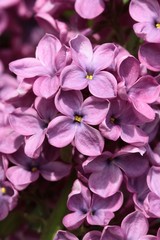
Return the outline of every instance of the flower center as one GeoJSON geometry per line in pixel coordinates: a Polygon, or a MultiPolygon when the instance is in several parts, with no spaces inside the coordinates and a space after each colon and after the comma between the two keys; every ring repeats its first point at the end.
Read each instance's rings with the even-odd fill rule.
{"type": "Polygon", "coordinates": [[[31,172],[36,172],[38,170],[37,167],[32,167],[31,170],[31,172]]]}
{"type": "Polygon", "coordinates": [[[111,117],[110,120],[111,123],[114,124],[116,119],[113,117],[111,117]]]}
{"type": "Polygon", "coordinates": [[[6,194],[6,192],[7,192],[5,187],[1,187],[0,190],[2,194],[6,194]]]}
{"type": "Polygon", "coordinates": [[[160,23],[156,23],[156,28],[160,28],[160,23]]]}
{"type": "Polygon", "coordinates": [[[79,122],[79,124],[82,120],[82,116],[78,115],[75,115],[74,117],[74,121],[77,122],[79,122]]]}
{"type": "Polygon", "coordinates": [[[93,75],[91,74],[87,74],[86,77],[87,79],[92,80],[93,79],[93,75]]]}

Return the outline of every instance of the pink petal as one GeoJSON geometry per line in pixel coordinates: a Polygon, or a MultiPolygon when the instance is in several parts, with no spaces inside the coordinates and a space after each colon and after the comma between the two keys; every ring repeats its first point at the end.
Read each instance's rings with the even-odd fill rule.
{"type": "Polygon", "coordinates": [[[132,100],[134,99],[131,99],[133,104],[134,110],[136,114],[139,119],[145,122],[146,121],[150,121],[154,120],[155,116],[155,113],[153,109],[147,104],[141,101],[139,101],[136,99],[132,100]]]}
{"type": "Polygon", "coordinates": [[[94,52],[93,56],[92,65],[94,70],[95,68],[95,72],[97,72],[104,69],[108,67],[113,63],[115,54],[116,46],[114,44],[110,43],[105,43],[107,44],[103,44],[97,47],[94,52]]]}
{"type": "Polygon", "coordinates": [[[138,54],[140,60],[142,64],[148,68],[149,70],[156,71],[160,71],[160,66],[159,61],[160,63],[160,44],[150,43],[144,43],[144,44],[140,46],[138,54]]]}
{"type": "Polygon", "coordinates": [[[40,77],[36,79],[33,85],[33,90],[36,95],[42,97],[46,98],[46,99],[53,96],[57,91],[60,85],[59,80],[60,79],[56,76],[51,77],[49,76],[42,76],[44,77],[40,77]]]}
{"type": "Polygon", "coordinates": [[[115,78],[111,73],[103,71],[100,72],[94,75],[93,79],[88,82],[89,86],[89,90],[93,96],[94,95],[95,97],[104,98],[115,98],[117,94],[117,82],[115,78]]]}
{"type": "Polygon", "coordinates": [[[103,121],[107,114],[109,107],[109,102],[106,100],[99,99],[95,97],[91,96],[93,97],[89,97],[86,99],[85,100],[82,105],[82,115],[84,115],[83,120],[85,122],[92,125],[97,125],[101,123],[103,121]]]}
{"type": "Polygon", "coordinates": [[[132,240],[139,240],[142,236],[147,234],[148,230],[148,222],[147,220],[141,212],[137,211],[135,211],[126,216],[123,220],[121,226],[126,235],[126,238],[132,240]]]}
{"type": "Polygon", "coordinates": [[[10,126],[5,126],[7,127],[2,126],[4,127],[0,127],[0,151],[1,153],[10,154],[16,152],[18,148],[22,145],[24,140],[23,136],[20,136],[19,133],[15,132],[10,126]]]}
{"type": "Polygon", "coordinates": [[[147,103],[151,103],[155,102],[158,98],[160,93],[160,89],[158,84],[156,80],[151,76],[147,75],[149,76],[144,76],[138,79],[138,81],[130,88],[129,92],[129,96],[133,99],[138,99],[136,100],[141,101],[147,103]]]}
{"type": "Polygon", "coordinates": [[[61,75],[62,88],[65,90],[80,90],[86,88],[88,84],[88,79],[86,77],[87,73],[85,73],[85,71],[78,67],[74,65],[70,65],[70,66],[65,67],[62,72],[61,75]]]}
{"type": "Polygon", "coordinates": [[[105,5],[103,0],[86,0],[80,1],[82,0],[76,0],[75,5],[75,9],[79,15],[83,18],[91,19],[96,17],[102,13],[104,11],[105,5]]]}
{"type": "Polygon", "coordinates": [[[25,136],[29,136],[36,133],[41,129],[41,122],[39,118],[38,120],[37,112],[32,108],[18,108],[10,115],[9,119],[10,123],[14,130],[20,134],[25,136]]]}
{"type": "Polygon", "coordinates": [[[91,191],[100,196],[104,198],[108,197],[114,194],[118,191],[123,179],[123,176],[121,171],[118,167],[111,163],[110,165],[106,163],[106,166],[102,171],[98,172],[94,172],[90,175],[88,185],[89,183],[89,189],[90,187],[91,191]]]}
{"type": "Polygon", "coordinates": [[[160,177],[160,167],[152,166],[149,171],[148,174],[147,178],[147,182],[149,189],[160,197],[160,187],[159,189],[160,180],[159,175],[160,177]]]}
{"type": "Polygon", "coordinates": [[[18,166],[15,166],[11,167],[7,170],[6,175],[10,182],[14,185],[17,190],[23,190],[25,188],[31,183],[37,180],[39,176],[39,172],[38,171],[34,172],[33,173],[22,168],[18,166]]]}
{"type": "Polygon", "coordinates": [[[141,1],[137,0],[132,0],[129,7],[129,12],[132,18],[137,21],[140,22],[144,22],[148,21],[149,22],[153,22],[154,19],[157,19],[159,11],[160,11],[160,5],[159,7],[158,1],[142,0],[141,1]]]}
{"type": "Polygon", "coordinates": [[[148,144],[148,136],[139,128],[133,125],[122,125],[121,127],[122,131],[121,132],[121,136],[122,140],[128,143],[138,146],[142,146],[146,144],[147,142],[148,144]]]}
{"type": "Polygon", "coordinates": [[[42,64],[50,73],[51,74],[53,74],[55,70],[55,58],[57,53],[60,49],[61,48],[61,44],[59,40],[54,36],[49,34],[46,34],[40,41],[36,49],[36,57],[42,64]]]}
{"type": "Polygon", "coordinates": [[[75,125],[73,122],[73,120],[67,117],[63,116],[59,116],[54,119],[49,123],[48,128],[47,134],[49,143],[54,146],[60,148],[66,146],[71,143],[75,135],[75,131],[76,131],[75,125]]]}
{"type": "Polygon", "coordinates": [[[39,157],[41,149],[40,147],[41,147],[43,142],[45,138],[45,131],[41,130],[37,131],[37,133],[27,138],[25,142],[25,147],[24,149],[27,156],[31,158],[35,158],[39,157]]]}
{"type": "Polygon", "coordinates": [[[127,88],[129,88],[133,85],[138,78],[140,73],[140,65],[139,61],[135,58],[131,56],[129,56],[125,58],[121,63],[119,67],[119,74],[123,81],[125,81],[125,86],[126,84],[127,88]]]}
{"type": "Polygon", "coordinates": [[[70,230],[73,230],[79,228],[80,226],[83,222],[85,218],[85,215],[80,212],[76,211],[78,212],[71,213],[67,215],[63,218],[63,222],[64,226],[70,230]]]}
{"type": "MultiPolygon", "coordinates": [[[[88,65],[89,67],[93,56],[93,51],[91,43],[89,39],[83,35],[78,35],[70,41],[71,52],[72,56],[73,59],[76,64],[84,69],[88,68],[87,67],[88,65]]],[[[82,5],[82,2],[81,3],[82,5]]]]}
{"type": "Polygon", "coordinates": [[[63,114],[67,116],[69,116],[74,119],[75,112],[76,113],[78,114],[82,103],[83,101],[83,96],[81,92],[79,91],[75,91],[69,90],[71,91],[65,91],[61,90],[56,94],[55,101],[56,108],[63,114]]]}
{"type": "Polygon", "coordinates": [[[16,60],[10,63],[9,65],[9,69],[17,75],[22,77],[25,78],[31,78],[37,76],[45,75],[45,76],[49,75],[49,71],[42,65],[40,61],[34,58],[24,58],[22,59],[16,60]]]}
{"type": "Polygon", "coordinates": [[[107,240],[105,239],[116,240],[114,239],[120,240],[124,240],[125,238],[124,234],[122,230],[119,226],[106,226],[103,231],[102,234],[101,240],[107,240]]]}
{"type": "Polygon", "coordinates": [[[83,154],[89,156],[95,156],[99,155],[103,151],[104,145],[104,140],[99,131],[96,129],[85,124],[80,123],[82,124],[81,125],[77,127],[75,135],[75,145],[78,150],[79,151],[83,154]]]}

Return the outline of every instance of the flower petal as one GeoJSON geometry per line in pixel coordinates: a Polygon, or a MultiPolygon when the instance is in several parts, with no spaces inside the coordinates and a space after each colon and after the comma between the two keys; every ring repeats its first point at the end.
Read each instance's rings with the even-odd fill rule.
{"type": "Polygon", "coordinates": [[[22,77],[25,78],[31,78],[37,76],[45,75],[45,76],[49,75],[49,71],[42,65],[40,61],[34,58],[24,58],[22,59],[16,60],[10,63],[9,65],[9,69],[17,75],[22,77]]]}
{"type": "Polygon", "coordinates": [[[97,129],[94,129],[94,128],[82,123],[81,122],[79,127],[78,125],[75,135],[75,145],[78,150],[79,151],[83,154],[89,156],[95,156],[99,155],[103,151],[104,145],[104,140],[100,133],[97,129]]]}
{"type": "Polygon", "coordinates": [[[54,146],[60,148],[66,146],[71,143],[75,135],[75,131],[76,131],[75,125],[72,119],[69,118],[64,116],[59,116],[54,119],[49,123],[48,128],[47,134],[49,143],[54,146]]]}
{"type": "Polygon", "coordinates": [[[100,73],[94,74],[93,79],[88,82],[89,86],[89,90],[95,97],[104,98],[112,98],[116,97],[117,93],[117,82],[115,78],[111,73],[103,71],[101,71],[100,73]]]}

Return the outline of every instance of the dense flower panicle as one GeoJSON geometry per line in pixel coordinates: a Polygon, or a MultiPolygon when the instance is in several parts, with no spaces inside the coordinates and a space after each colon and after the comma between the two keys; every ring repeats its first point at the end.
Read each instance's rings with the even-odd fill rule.
{"type": "Polygon", "coordinates": [[[160,240],[160,229],[159,225],[160,215],[160,141],[159,137],[160,123],[160,20],[160,0],[123,0],[28,0],[0,0],[0,158],[0,221],[4,219],[0,228],[0,238],[20,240],[24,239],[33,240],[43,239],[66,240],[160,240]],[[49,216],[52,208],[54,215],[49,216]],[[8,227],[7,233],[2,230],[8,227]],[[19,216],[22,221],[16,221],[19,216]],[[8,216],[13,209],[13,213],[8,216]]]}

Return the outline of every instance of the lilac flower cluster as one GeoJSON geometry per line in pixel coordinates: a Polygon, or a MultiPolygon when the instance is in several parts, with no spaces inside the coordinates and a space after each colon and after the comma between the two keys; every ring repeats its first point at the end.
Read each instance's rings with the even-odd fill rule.
{"type": "MultiPolygon", "coordinates": [[[[57,182],[64,184],[68,190],[67,199],[63,204],[67,210],[61,215],[55,214],[55,218],[60,218],[60,223],[53,222],[53,230],[49,237],[45,236],[44,240],[107,240],[160,240],[160,134],[160,79],[159,75],[160,67],[159,61],[160,41],[160,0],[136,0],[127,1],[91,0],[38,0],[34,1],[16,0],[0,0],[0,31],[2,38],[0,57],[0,193],[0,218],[2,222],[10,216],[9,211],[19,211],[22,196],[27,199],[25,193],[29,187],[35,186],[42,182],[49,181],[56,196],[52,204],[48,194],[47,185],[42,199],[53,206],[53,215],[64,197],[63,190],[64,186],[55,187],[57,182]],[[128,20],[122,28],[123,36],[119,41],[120,32],[116,33],[117,29],[116,14],[121,8],[120,22],[124,16],[128,20]],[[109,11],[114,16],[109,23],[109,11]],[[132,49],[126,46],[132,41],[132,49]]],[[[40,234],[44,235],[45,230],[50,222],[45,222],[40,234]]],[[[15,235],[8,239],[21,239],[15,235]]],[[[42,222],[46,216],[41,216],[42,222]]]]}

